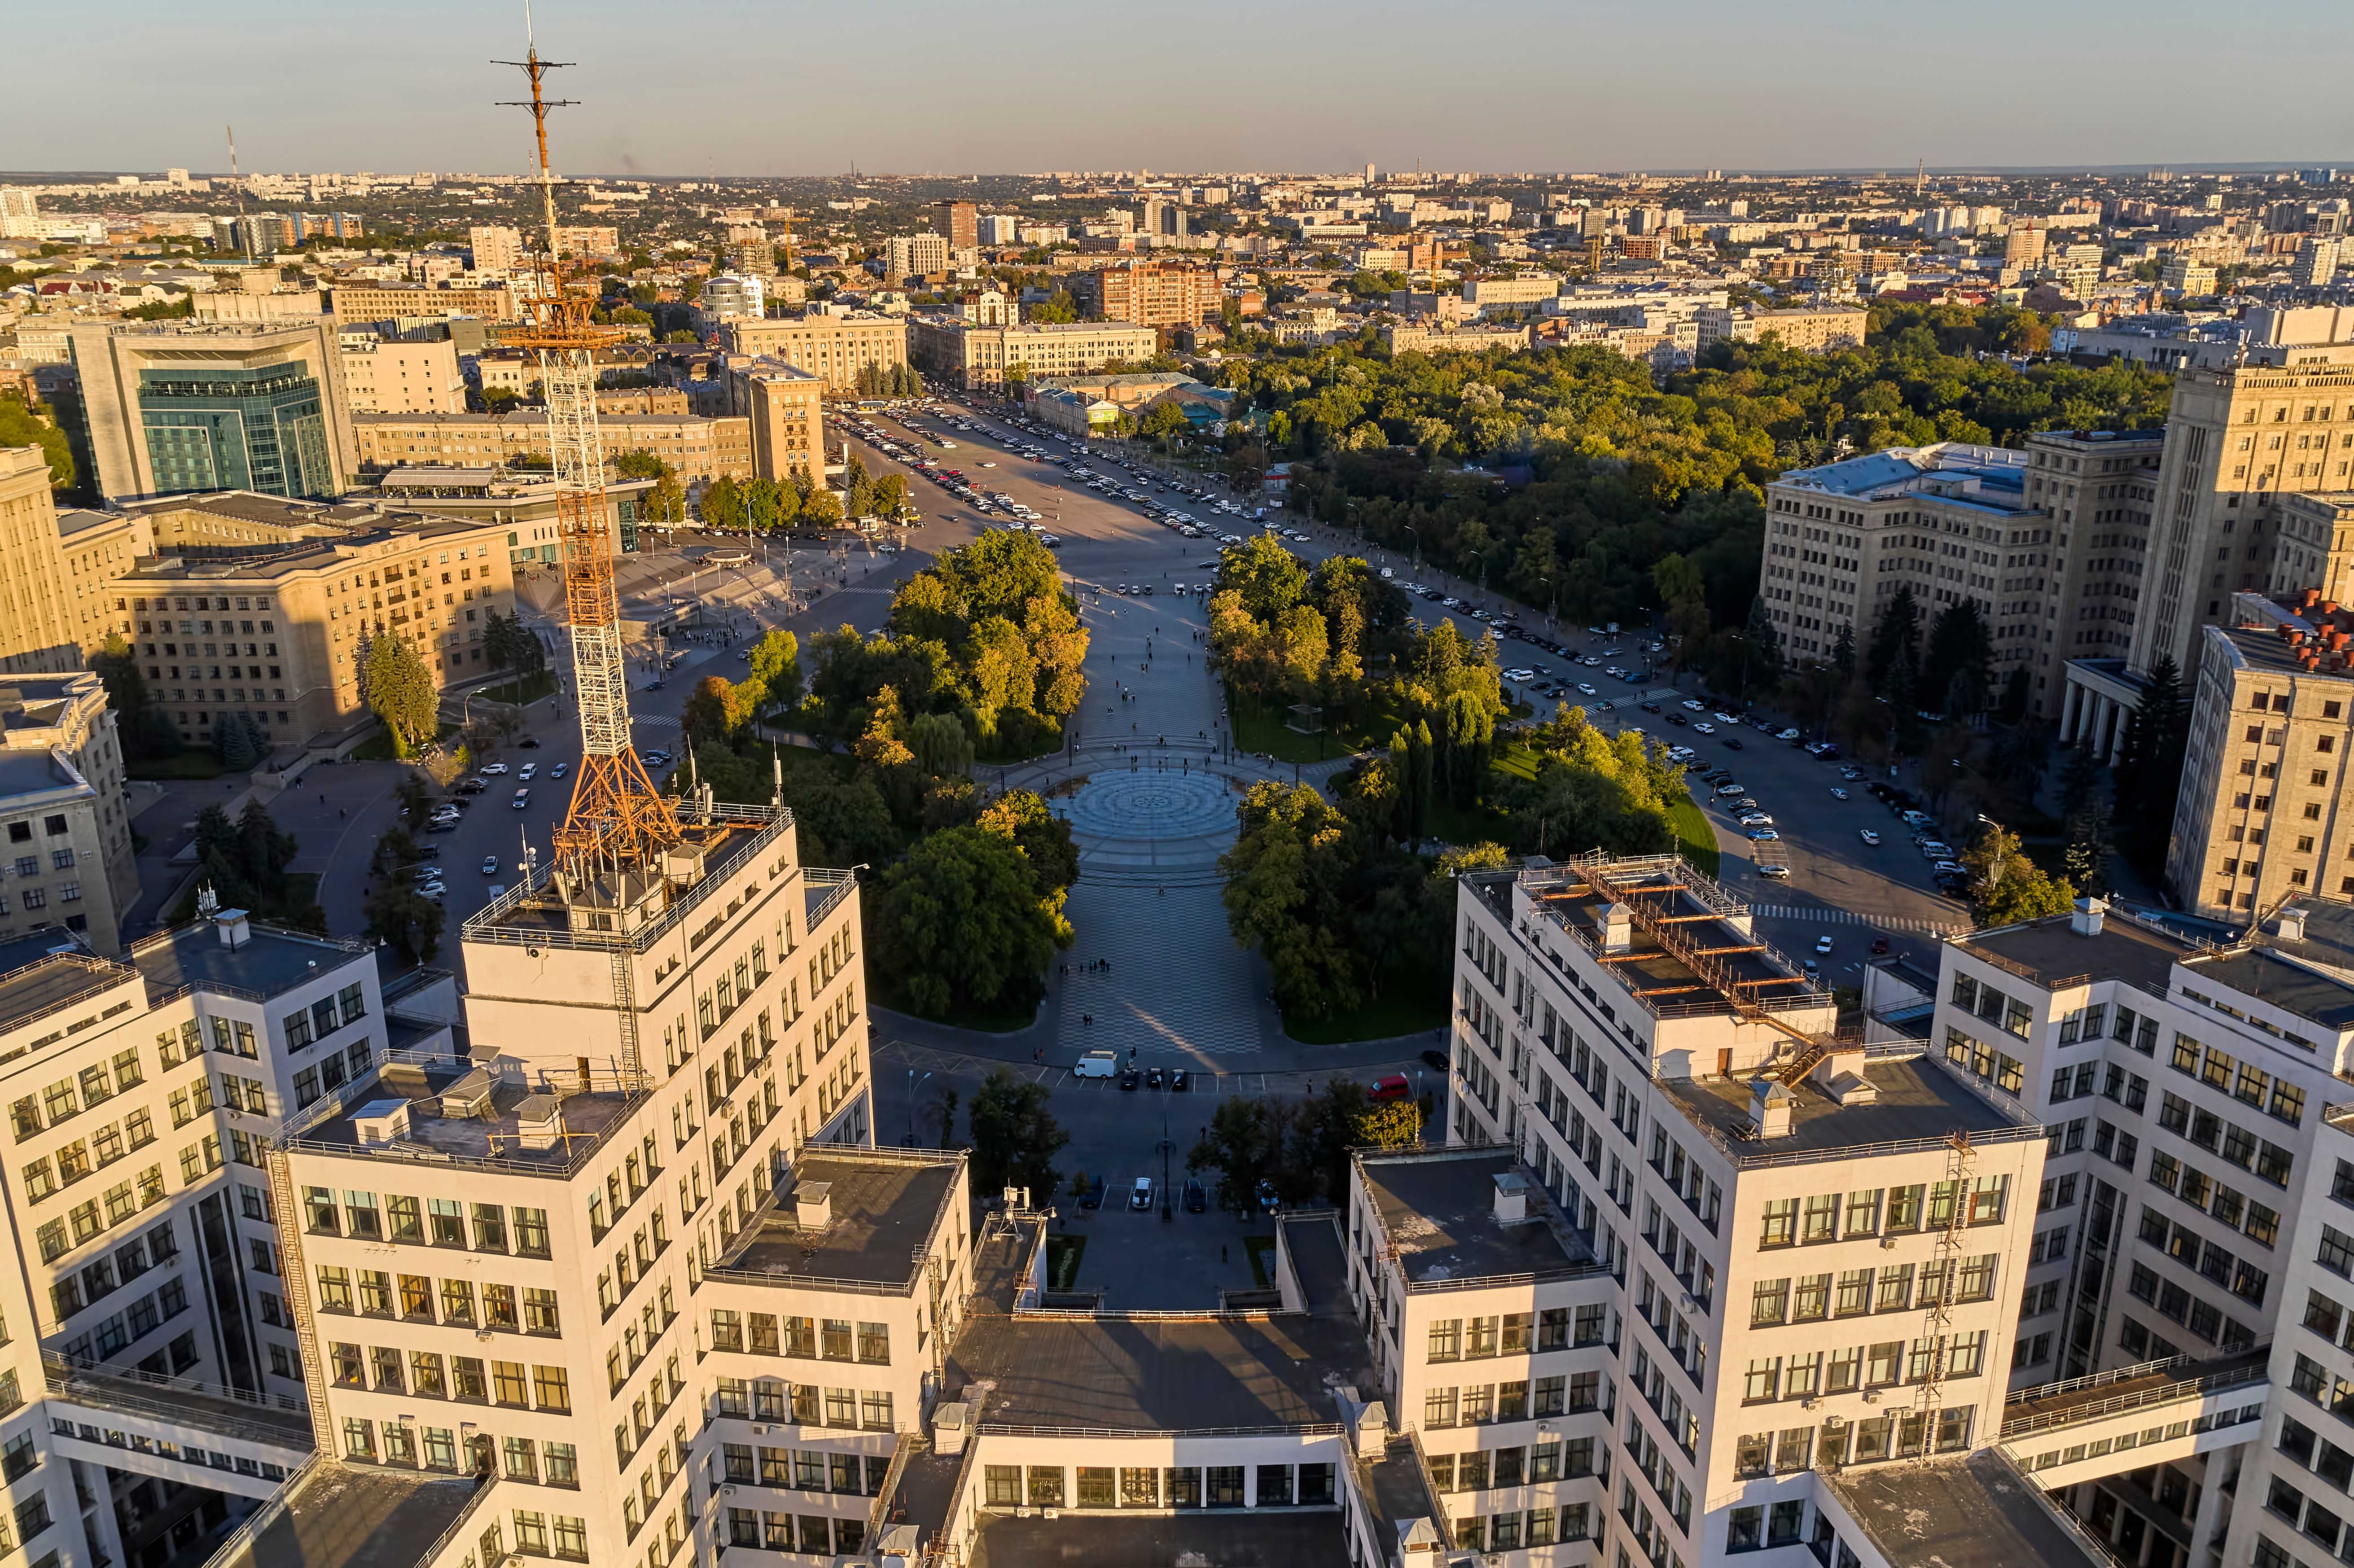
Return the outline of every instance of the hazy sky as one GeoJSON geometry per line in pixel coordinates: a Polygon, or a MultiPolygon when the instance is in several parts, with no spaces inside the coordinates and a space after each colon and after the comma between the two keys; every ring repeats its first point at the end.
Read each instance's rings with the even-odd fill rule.
{"type": "MultiPolygon", "coordinates": [[[[2323,160],[2354,163],[2345,72],[2354,55],[2354,6],[2338,0],[2275,0],[2243,15],[2174,0],[1984,0],[1969,6],[1849,0],[1540,3],[1536,0],[1272,0],[1140,5],[1119,0],[871,0],[782,7],[734,0],[669,4],[539,0],[542,52],[580,64],[555,79],[581,106],[557,116],[557,162],[563,173],[800,174],[843,171],[1007,173],[1064,168],[1333,169],[1359,166],[1508,169],[1767,168],[2323,160]]],[[[246,170],[520,171],[531,156],[526,117],[492,103],[516,95],[521,74],[486,62],[523,51],[521,0],[420,0],[362,5],[345,0],[119,0],[94,12],[63,5],[24,8],[9,24],[11,100],[0,122],[0,169],[223,170],[223,124],[234,122],[246,170]]]]}

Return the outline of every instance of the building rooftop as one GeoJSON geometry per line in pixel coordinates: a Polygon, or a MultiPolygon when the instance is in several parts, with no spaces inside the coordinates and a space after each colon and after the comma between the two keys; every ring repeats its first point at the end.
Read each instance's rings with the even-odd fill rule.
{"type": "Polygon", "coordinates": [[[214,921],[198,919],[135,943],[127,955],[147,983],[151,1006],[186,991],[199,987],[236,991],[256,998],[270,998],[339,968],[368,959],[374,949],[365,942],[335,940],[273,927],[249,924],[233,948],[214,921]]]}
{"type": "Polygon", "coordinates": [[[90,956],[79,947],[69,931],[60,929],[37,931],[0,947],[0,1031],[8,1030],[80,998],[122,983],[134,972],[124,965],[90,956]]]}
{"type": "Polygon", "coordinates": [[[974,1422],[1016,1428],[1065,1427],[1115,1432],[1191,1432],[1219,1428],[1298,1427],[1341,1421],[1341,1388],[1371,1386],[1362,1332],[1349,1316],[1272,1313],[1126,1316],[1108,1314],[1022,1313],[970,1316],[949,1353],[948,1384],[974,1407],[974,1422]]]}
{"type": "Polygon", "coordinates": [[[1863,499],[1914,491],[1941,477],[1964,483],[1966,490],[1957,499],[1976,499],[1966,489],[1971,484],[1993,486],[2009,511],[2018,508],[2028,455],[2022,451],[1951,441],[1917,448],[1893,448],[1833,463],[1787,472],[1774,482],[1863,499]]]}
{"type": "Polygon", "coordinates": [[[2234,948],[2184,959],[2183,968],[2214,985],[2292,1013],[2334,1033],[2354,1028],[2354,985],[2259,946],[2234,948]]]}
{"type": "Polygon", "coordinates": [[[1950,1568],[2109,1568],[2109,1558],[2057,1512],[2035,1483],[2022,1476],[1998,1447],[1987,1447],[1956,1458],[1836,1468],[1819,1472],[1819,1479],[1848,1511],[1888,1563],[1950,1568]]]}
{"type": "Polygon", "coordinates": [[[1429,1520],[1435,1528],[1444,1516],[1433,1499],[1425,1468],[1411,1436],[1391,1437],[1379,1459],[1356,1458],[1363,1494],[1378,1516],[1375,1522],[1382,1532],[1377,1557],[1386,1562],[1398,1539],[1398,1529],[1417,1520],[1429,1520]]]}
{"type": "Polygon", "coordinates": [[[757,1275],[773,1283],[842,1280],[896,1287],[912,1284],[919,1273],[917,1262],[935,1235],[956,1182],[960,1160],[906,1151],[834,1150],[806,1147],[794,1166],[792,1187],[779,1181],[730,1248],[707,1273],[757,1275]],[[830,1213],[822,1226],[803,1226],[798,1216],[798,1195],[823,1184],[830,1213]]]}
{"type": "Polygon", "coordinates": [[[972,1568],[1048,1568],[1058,1563],[1081,1568],[1350,1568],[1341,1515],[1336,1510],[1194,1511],[1143,1516],[1087,1513],[1066,1509],[1054,1520],[993,1512],[981,1516],[972,1568]]]}
{"type": "Polygon", "coordinates": [[[2168,991],[2172,966],[2200,950],[2190,941],[2110,909],[2098,934],[2087,935],[2074,928],[2074,916],[2058,916],[1991,928],[1951,940],[1964,954],[1983,959],[2009,973],[2050,989],[2087,982],[2094,978],[2125,980],[2160,995],[2168,991]]]}
{"type": "Polygon", "coordinates": [[[463,1514],[479,1489],[474,1478],[441,1477],[392,1468],[347,1467],[326,1459],[291,1480],[284,1509],[248,1538],[250,1568],[413,1568],[463,1514]]]}
{"type": "Polygon", "coordinates": [[[1925,1054],[1867,1058],[1860,1074],[1878,1095],[1873,1102],[1839,1105],[1809,1077],[1788,1088],[1794,1106],[1789,1135],[1762,1141],[1750,1136],[1753,1092],[1748,1080],[1659,1078],[1656,1085],[1720,1146],[1738,1160],[1838,1156],[1870,1146],[1944,1139],[1958,1129],[1969,1132],[1975,1142],[2042,1137],[2041,1126],[2003,1111],[1925,1054]]]}
{"type": "Polygon", "coordinates": [[[591,1075],[589,1090],[579,1092],[574,1072],[531,1072],[512,1060],[486,1066],[387,1065],[379,1074],[316,1106],[309,1117],[289,1125],[286,1143],[331,1153],[445,1163],[492,1164],[503,1171],[563,1176],[577,1169],[644,1095],[604,1075],[591,1075]],[[387,1134],[378,1129],[393,1106],[402,1106],[404,1123],[387,1134]]]}
{"type": "Polygon", "coordinates": [[[1517,903],[1524,894],[1539,924],[1532,934],[1538,949],[1561,963],[1547,944],[1555,934],[1567,937],[1606,962],[1627,995],[1657,1016],[1721,1014],[1735,1011],[1727,992],[1736,990],[1745,1001],[1771,1008],[1832,1008],[1829,992],[1748,927],[1748,906],[1677,855],[1614,857],[1597,853],[1555,863],[1534,856],[1518,871],[1477,874],[1466,880],[1508,926],[1518,923],[1517,903]],[[1637,904],[1673,935],[1681,954],[1664,949],[1652,930],[1631,919],[1621,906],[1637,904]]]}
{"type": "Polygon", "coordinates": [[[1359,1156],[1360,1168],[1390,1245],[1394,1245],[1407,1284],[1560,1273],[1598,1267],[1593,1253],[1562,1218],[1538,1179],[1511,1150],[1479,1149],[1359,1156]],[[1500,1178],[1519,1182],[1528,1219],[1509,1224],[1497,1216],[1500,1178]]]}
{"type": "MultiPolygon", "coordinates": [[[[659,866],[631,866],[588,880],[567,883],[554,863],[512,884],[508,891],[469,919],[462,927],[462,939],[525,946],[633,947],[640,951],[716,894],[725,893],[732,877],[753,863],[756,854],[793,821],[790,810],[720,805],[703,812],[673,799],[680,821],[705,853],[700,874],[684,885],[671,883],[659,866]],[[612,924],[595,928],[586,916],[592,912],[612,924]]],[[[855,881],[852,873],[829,874],[802,869],[812,888],[822,880],[830,893],[836,880],[855,881]]]]}

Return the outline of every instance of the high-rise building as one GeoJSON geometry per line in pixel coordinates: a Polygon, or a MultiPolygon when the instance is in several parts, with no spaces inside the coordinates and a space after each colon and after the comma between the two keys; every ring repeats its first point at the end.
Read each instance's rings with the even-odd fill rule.
{"type": "Polygon", "coordinates": [[[824,472],[823,379],[814,372],[775,358],[762,357],[728,367],[730,408],[748,418],[754,475],[781,482],[799,473],[817,482],[824,472]]]}
{"type": "Polygon", "coordinates": [[[942,272],[948,270],[950,260],[949,242],[944,236],[926,233],[910,236],[894,236],[885,240],[884,272],[886,281],[896,284],[909,277],[942,272]]]}
{"type": "Polygon", "coordinates": [[[37,193],[24,187],[12,185],[0,185],[0,238],[39,238],[44,234],[37,193]]]}
{"type": "Polygon", "coordinates": [[[249,490],[281,497],[326,497],[340,494],[355,462],[337,340],[327,317],[270,323],[85,322],[70,329],[78,386],[71,415],[84,423],[99,492],[109,500],[190,491],[249,490]]]}
{"type": "Polygon", "coordinates": [[[0,916],[0,945],[27,932],[61,926],[101,953],[113,954],[120,949],[120,922],[139,894],[118,720],[95,673],[79,672],[66,674],[13,675],[0,693],[0,823],[11,872],[0,916]]]}
{"type": "Polygon", "coordinates": [[[2315,236],[2300,240],[2292,267],[2291,280],[2298,287],[2317,290],[2328,288],[2335,281],[2338,268],[2340,246],[2336,238],[2315,236]]]}
{"type": "Polygon", "coordinates": [[[47,455],[39,447],[0,448],[0,674],[70,671],[81,667],[85,649],[72,621],[74,597],[61,546],[47,455]]]}
{"type": "Polygon", "coordinates": [[[936,229],[947,239],[949,248],[952,252],[971,250],[981,243],[976,206],[971,201],[944,200],[933,204],[930,209],[936,229]]]}
{"type": "Polygon", "coordinates": [[[1014,215],[981,215],[977,221],[977,244],[996,246],[1012,245],[1019,242],[1022,219],[1014,215]]]}
{"type": "Polygon", "coordinates": [[[2042,223],[2020,217],[2012,222],[2006,236],[2003,263],[2005,268],[2030,269],[2041,264],[2050,232],[2048,226],[2042,223]]]}
{"type": "Polygon", "coordinates": [[[1072,274],[1067,286],[1078,308],[1090,318],[1156,326],[1172,326],[1217,318],[1223,304],[1223,291],[1214,272],[1207,267],[1175,261],[1141,260],[1072,274]]]}
{"type": "Polygon", "coordinates": [[[472,287],[423,284],[337,283],[330,292],[330,307],[340,326],[357,327],[378,322],[413,318],[471,317],[500,322],[520,320],[516,289],[499,285],[472,287]]]}
{"type": "Polygon", "coordinates": [[[726,323],[721,338],[731,354],[772,357],[817,374],[831,392],[855,392],[859,373],[869,366],[885,371],[908,364],[907,318],[864,312],[833,312],[813,309],[799,315],[756,320],[746,318],[726,323]]]}
{"type": "Polygon", "coordinates": [[[759,318],[765,314],[765,292],[762,280],[758,277],[720,273],[705,280],[699,304],[702,313],[714,324],[721,321],[742,317],[759,318]]]}
{"type": "Polygon", "coordinates": [[[1151,327],[1124,323],[983,324],[958,315],[932,314],[908,318],[908,354],[912,362],[964,387],[1002,386],[1011,366],[1025,366],[1033,380],[1096,371],[1112,361],[1150,360],[1159,350],[1158,332],[1151,327]]]}
{"type": "Polygon", "coordinates": [[[468,230],[472,270],[476,271],[508,274],[527,267],[530,252],[520,231],[511,226],[473,226],[468,230]]]}
{"type": "Polygon", "coordinates": [[[344,385],[348,406],[354,413],[462,413],[466,407],[466,387],[454,344],[448,337],[396,339],[346,331],[338,335],[344,385]]]}

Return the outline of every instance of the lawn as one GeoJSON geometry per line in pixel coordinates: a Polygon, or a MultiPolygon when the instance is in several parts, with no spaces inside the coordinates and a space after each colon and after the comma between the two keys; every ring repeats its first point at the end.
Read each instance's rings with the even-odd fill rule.
{"type": "Polygon", "coordinates": [[[1236,747],[1243,751],[1266,754],[1279,761],[1308,764],[1352,755],[1374,747],[1385,747],[1398,726],[1397,718],[1386,713],[1375,714],[1367,724],[1314,734],[1301,734],[1286,726],[1287,711],[1279,709],[1263,711],[1237,700],[1228,686],[1227,697],[1236,747]]]}
{"type": "Polygon", "coordinates": [[[479,689],[473,694],[491,701],[523,705],[548,696],[558,688],[555,673],[544,670],[514,680],[479,689]]]}
{"type": "Polygon", "coordinates": [[[1718,876],[1721,855],[1712,828],[1699,806],[1688,798],[1670,807],[1670,817],[1677,837],[1679,852],[1698,869],[1712,877],[1718,876]]]}
{"type": "Polygon", "coordinates": [[[1435,974],[1391,975],[1383,998],[1370,1001],[1355,1010],[1312,1022],[1285,1022],[1285,1033],[1288,1037],[1304,1044],[1329,1045],[1395,1038],[1443,1027],[1449,1016],[1449,995],[1444,976],[1435,974]]]}
{"type": "Polygon", "coordinates": [[[1059,1293],[1073,1290],[1079,1265],[1087,1243],[1085,1235],[1049,1235],[1046,1240],[1046,1289],[1059,1293]]]}
{"type": "Polygon", "coordinates": [[[126,774],[130,779],[154,780],[183,779],[207,779],[219,777],[225,769],[220,760],[208,750],[185,749],[164,757],[140,759],[127,764],[126,774]]]}
{"type": "Polygon", "coordinates": [[[1246,1236],[1245,1245],[1257,1289],[1271,1290],[1278,1288],[1275,1279],[1276,1242],[1273,1236],[1246,1236]]]}

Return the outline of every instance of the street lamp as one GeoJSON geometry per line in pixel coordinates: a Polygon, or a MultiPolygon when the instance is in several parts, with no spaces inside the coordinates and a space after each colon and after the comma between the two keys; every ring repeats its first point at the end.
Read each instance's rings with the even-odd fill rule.
{"type": "Polygon", "coordinates": [[[1412,524],[1402,525],[1408,534],[1414,536],[1413,563],[1417,572],[1420,565],[1420,547],[1418,532],[1412,524]]]}
{"type": "Polygon", "coordinates": [[[907,1134],[907,1145],[910,1148],[915,1147],[914,1119],[915,1116],[915,1094],[921,1082],[926,1081],[933,1075],[929,1072],[923,1073],[921,1079],[917,1078],[915,1068],[910,1067],[908,1071],[907,1134]]]}

